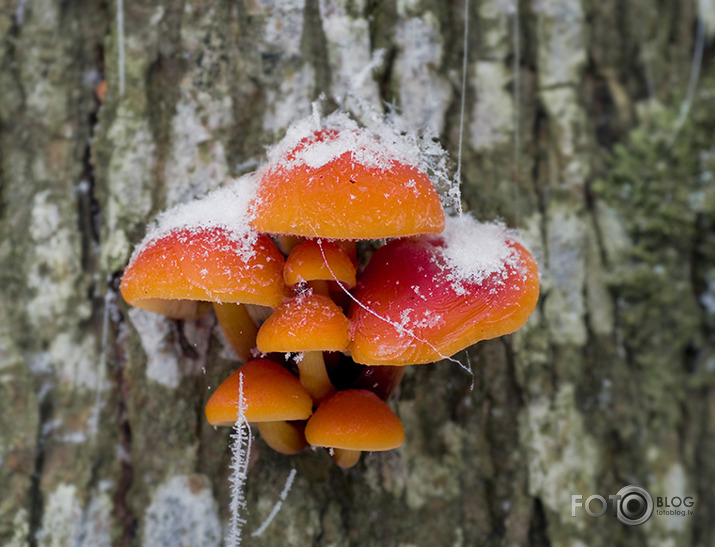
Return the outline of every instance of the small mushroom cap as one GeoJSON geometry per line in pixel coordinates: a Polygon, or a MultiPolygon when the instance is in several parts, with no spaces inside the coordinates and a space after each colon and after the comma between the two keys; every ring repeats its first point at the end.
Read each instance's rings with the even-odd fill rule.
{"type": "Polygon", "coordinates": [[[310,445],[362,451],[376,451],[389,450],[400,446],[404,441],[404,429],[399,419],[384,401],[372,392],[356,389],[350,389],[335,393],[321,404],[308,422],[305,431],[306,439],[310,445]]]}
{"type": "MultiPolygon", "coordinates": [[[[365,307],[353,303],[348,314],[351,324],[352,341],[349,349],[355,362],[371,365],[397,365],[430,363],[451,355],[477,342],[513,332],[524,324],[536,306],[539,290],[537,266],[531,255],[521,244],[507,238],[503,243],[501,263],[491,265],[493,271],[485,271],[473,279],[460,277],[444,258],[444,242],[440,236],[394,240],[376,251],[361,277],[354,295],[365,307]]],[[[474,248],[481,244],[474,240],[474,248]]]]}
{"type": "Polygon", "coordinates": [[[285,288],[282,277],[284,259],[268,236],[258,234],[254,242],[236,241],[224,228],[188,228],[175,230],[146,244],[137,254],[125,271],[121,284],[121,292],[125,300],[131,305],[176,317],[187,317],[187,313],[181,312],[182,306],[176,302],[195,301],[239,302],[273,307],[281,302],[285,288]]]}
{"type": "Polygon", "coordinates": [[[264,352],[344,351],[349,344],[348,321],[342,311],[330,298],[315,294],[303,294],[282,303],[259,329],[256,340],[259,351],[264,352]]]}
{"type": "Polygon", "coordinates": [[[294,248],[286,260],[283,271],[284,281],[287,285],[292,286],[302,281],[312,281],[316,280],[337,281],[342,283],[348,288],[354,287],[356,283],[356,267],[349,255],[338,243],[328,240],[313,240],[306,240],[294,248]]]}
{"type": "Polygon", "coordinates": [[[228,377],[209,398],[205,408],[206,419],[214,426],[232,426],[237,419],[240,376],[243,375],[243,393],[246,405],[245,415],[248,422],[263,422],[293,420],[306,420],[312,413],[312,400],[297,378],[279,364],[268,359],[256,359],[244,365],[228,377]]]}
{"type": "Polygon", "coordinates": [[[378,139],[366,135],[367,131],[352,129],[323,129],[305,138],[281,161],[268,165],[262,175],[252,210],[252,227],[261,232],[341,239],[360,239],[394,237],[417,234],[441,232],[444,226],[444,216],[438,195],[429,178],[415,167],[392,158],[378,139]],[[371,163],[361,156],[375,156],[383,154],[387,160],[371,163]],[[376,154],[365,153],[367,147],[376,154]]]}

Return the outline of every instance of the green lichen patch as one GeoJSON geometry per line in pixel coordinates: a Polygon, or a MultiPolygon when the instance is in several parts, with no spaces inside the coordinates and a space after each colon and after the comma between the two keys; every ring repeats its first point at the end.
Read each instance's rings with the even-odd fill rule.
{"type": "MultiPolygon", "coordinates": [[[[596,200],[614,211],[633,245],[624,252],[605,255],[609,272],[609,287],[616,303],[617,335],[629,366],[633,367],[637,380],[637,390],[645,406],[642,417],[651,427],[674,426],[682,418],[678,403],[684,396],[680,379],[686,370],[690,352],[701,344],[702,312],[693,285],[695,272],[704,270],[697,251],[702,236],[699,224],[708,200],[705,182],[709,176],[703,170],[703,150],[710,150],[715,121],[713,115],[713,98],[703,94],[695,102],[690,116],[678,132],[678,110],[653,110],[645,121],[631,133],[627,141],[615,147],[607,174],[592,185],[596,200]]],[[[603,249],[608,249],[607,233],[601,232],[603,249]]]]}

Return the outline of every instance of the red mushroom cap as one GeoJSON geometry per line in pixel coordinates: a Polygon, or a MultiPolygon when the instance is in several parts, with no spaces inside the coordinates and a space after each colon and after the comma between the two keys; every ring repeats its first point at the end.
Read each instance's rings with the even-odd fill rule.
{"type": "Polygon", "coordinates": [[[394,240],[376,251],[360,279],[353,296],[363,305],[352,304],[349,313],[352,341],[349,349],[355,362],[371,365],[396,365],[430,363],[451,355],[479,341],[511,333],[523,325],[535,308],[539,292],[537,266],[529,252],[502,229],[480,228],[489,225],[477,225],[473,233],[484,238],[473,240],[473,249],[465,248],[449,249],[450,241],[441,236],[435,236],[394,240]],[[451,264],[450,257],[458,253],[478,253],[480,245],[489,248],[489,256],[481,260],[477,259],[472,272],[468,266],[451,264]]]}
{"type": "Polygon", "coordinates": [[[218,227],[176,229],[150,242],[140,250],[125,271],[121,284],[121,293],[129,304],[149,310],[174,316],[170,310],[177,308],[176,301],[203,301],[236,302],[275,306],[282,300],[284,289],[282,274],[284,259],[268,236],[258,234],[253,242],[237,241],[227,230],[218,227]]]}

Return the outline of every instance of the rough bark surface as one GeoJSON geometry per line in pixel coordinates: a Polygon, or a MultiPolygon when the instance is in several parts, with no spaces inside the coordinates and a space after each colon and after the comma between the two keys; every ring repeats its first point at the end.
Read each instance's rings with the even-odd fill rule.
{"type": "MultiPolygon", "coordinates": [[[[537,312],[518,334],[469,349],[476,382],[450,362],[411,368],[392,403],[408,434],[400,450],[366,455],[355,469],[341,472],[322,451],[284,458],[256,441],[248,479],[247,545],[614,545],[715,544],[715,253],[715,67],[712,60],[715,2],[669,0],[472,0],[470,4],[462,170],[464,203],[480,219],[502,218],[519,229],[539,258],[543,291],[537,312]],[[632,529],[610,517],[571,516],[571,495],[614,494],[625,484],[643,484],[655,496],[694,496],[693,517],[657,516],[632,529]],[[278,516],[261,537],[251,537],[276,503],[292,468],[297,476],[278,516]],[[703,33],[703,54],[695,93],[688,93],[699,31],[703,33]]],[[[226,177],[253,170],[292,120],[307,113],[321,92],[331,101],[355,108],[350,89],[375,109],[394,103],[415,126],[437,126],[444,146],[458,157],[465,5],[437,0],[240,0],[232,2],[161,0],[102,2],[38,0],[0,0],[0,542],[4,545],[220,545],[228,518],[228,431],[208,427],[201,411],[210,392],[237,364],[217,334],[215,319],[179,323],[126,307],[117,293],[118,279],[147,222],[161,210],[217,187],[226,177]],[[382,62],[360,82],[355,79],[383,49],[382,62]],[[103,78],[109,85],[102,105],[94,90],[103,78]]]]}

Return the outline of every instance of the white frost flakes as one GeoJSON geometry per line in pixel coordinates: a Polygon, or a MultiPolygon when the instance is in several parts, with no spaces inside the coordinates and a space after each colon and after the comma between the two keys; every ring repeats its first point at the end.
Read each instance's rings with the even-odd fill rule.
{"type": "Polygon", "coordinates": [[[431,310],[424,310],[418,313],[413,309],[409,308],[401,311],[400,316],[400,321],[394,325],[399,332],[410,334],[416,329],[432,329],[445,323],[444,318],[439,314],[431,310]]]}
{"type": "Polygon", "coordinates": [[[457,217],[447,217],[444,232],[440,235],[445,244],[440,253],[448,269],[448,278],[452,283],[457,294],[464,294],[463,283],[480,283],[488,277],[500,272],[505,273],[507,266],[516,267],[519,262],[519,254],[507,244],[507,240],[517,240],[516,233],[508,229],[501,223],[480,223],[467,214],[457,217]]]}
{"type": "Polygon", "coordinates": [[[247,406],[244,394],[244,375],[240,373],[239,378],[237,412],[237,416],[231,437],[231,445],[232,453],[231,468],[232,472],[230,478],[231,488],[230,517],[228,529],[225,541],[225,545],[229,547],[240,547],[243,535],[243,527],[246,523],[247,507],[245,492],[252,442],[252,435],[249,423],[245,414],[247,406]]]}
{"type": "Polygon", "coordinates": [[[163,316],[142,310],[138,308],[133,308],[128,311],[129,318],[139,334],[142,346],[147,356],[147,365],[146,374],[149,379],[157,382],[168,388],[174,389],[178,387],[181,375],[178,358],[174,351],[165,343],[169,333],[169,326],[167,321],[163,316]]]}
{"type": "Polygon", "coordinates": [[[250,258],[254,252],[251,246],[256,242],[257,234],[249,225],[250,218],[248,208],[255,195],[256,189],[256,182],[253,175],[246,175],[232,181],[227,187],[217,189],[200,199],[176,206],[160,214],[148,228],[146,236],[140,244],[136,247],[130,262],[134,261],[140,252],[158,239],[178,229],[192,229],[199,230],[215,228],[225,229],[234,242],[238,244],[236,249],[246,259],[250,258]]]}
{"type": "Polygon", "coordinates": [[[476,101],[474,105],[470,127],[471,142],[476,150],[487,149],[496,145],[508,143],[513,132],[514,108],[512,95],[506,90],[511,78],[509,70],[503,63],[481,61],[474,64],[474,73],[473,84],[476,90],[476,101]]]}
{"type": "Polygon", "coordinates": [[[190,227],[210,228],[220,227],[235,233],[238,238],[242,238],[250,232],[248,207],[256,192],[256,180],[251,174],[232,180],[227,187],[214,190],[202,198],[175,207],[159,215],[147,236],[154,239],[156,234],[165,234],[173,230],[190,227]]]}
{"type": "MultiPolygon", "coordinates": [[[[446,153],[439,144],[431,139],[431,134],[420,135],[410,130],[404,118],[392,113],[384,117],[373,111],[370,118],[364,121],[368,127],[362,127],[345,112],[335,112],[323,118],[318,111],[320,104],[314,104],[315,114],[292,123],[282,140],[268,150],[267,170],[279,167],[287,169],[303,165],[316,169],[349,152],[353,161],[369,168],[388,169],[398,163],[411,166],[431,176],[433,182],[450,186],[446,163],[446,153]],[[320,142],[313,142],[316,132],[323,130],[329,135],[320,142]]],[[[451,186],[446,192],[451,192],[451,186]]]]}
{"type": "Polygon", "coordinates": [[[206,478],[199,475],[180,475],[171,478],[155,490],[150,504],[146,511],[143,539],[143,545],[190,545],[217,546],[221,544],[221,526],[218,515],[218,508],[206,478]]]}

